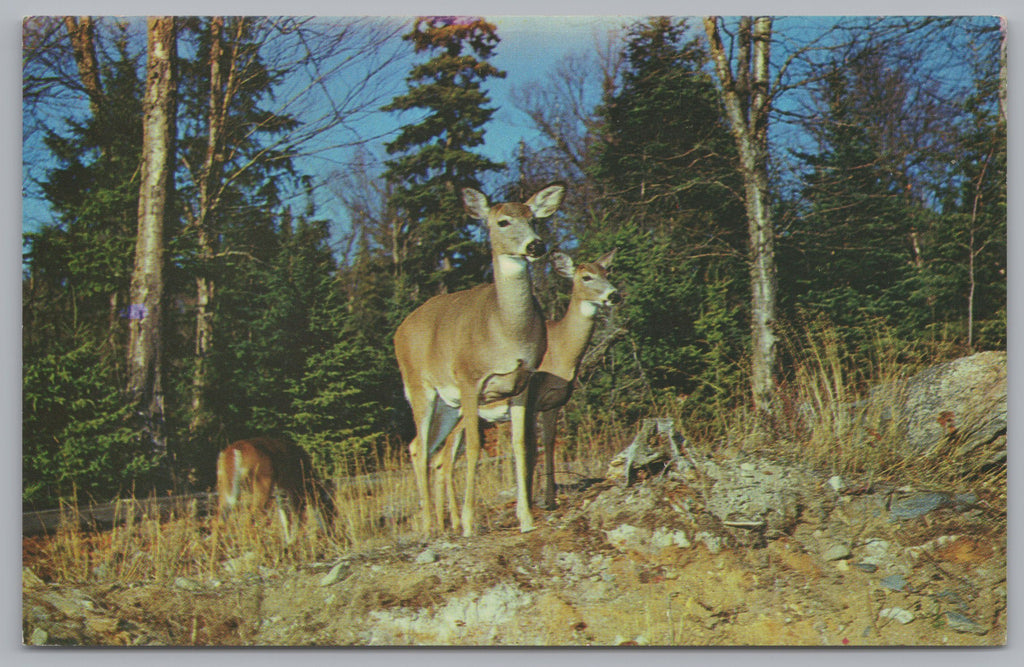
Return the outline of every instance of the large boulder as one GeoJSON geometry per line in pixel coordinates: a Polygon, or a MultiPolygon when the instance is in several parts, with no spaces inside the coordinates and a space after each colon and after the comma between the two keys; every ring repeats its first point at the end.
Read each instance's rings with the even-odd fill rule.
{"type": "Polygon", "coordinates": [[[988,449],[988,456],[1005,457],[1005,440],[1007,425],[1007,352],[982,352],[931,367],[907,379],[874,387],[862,405],[865,416],[874,416],[877,424],[894,437],[893,445],[898,453],[906,457],[932,454],[939,447],[953,445],[955,454],[962,457],[984,447],[988,449]]]}

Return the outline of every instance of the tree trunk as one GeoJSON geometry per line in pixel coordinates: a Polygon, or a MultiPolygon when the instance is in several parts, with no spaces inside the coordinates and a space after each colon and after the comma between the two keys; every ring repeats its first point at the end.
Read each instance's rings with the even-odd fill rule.
{"type": "Polygon", "coordinates": [[[103,95],[102,86],[96,52],[94,24],[91,17],[85,16],[78,18],[67,16],[64,21],[71,42],[76,63],[83,86],[90,100],[90,110],[94,118],[98,115],[99,109],[103,95]]]}
{"type": "Polygon", "coordinates": [[[196,316],[195,360],[193,370],[190,432],[196,436],[205,428],[210,418],[207,398],[209,390],[209,356],[213,346],[214,336],[213,304],[215,292],[215,281],[211,270],[216,253],[215,242],[216,235],[210,228],[219,197],[224,129],[230,100],[233,93],[235,69],[231,67],[226,84],[222,67],[224,18],[217,16],[210,19],[210,94],[208,102],[208,130],[207,145],[199,183],[199,200],[194,222],[196,228],[200,268],[196,278],[197,311],[196,316]]]}
{"type": "Polygon", "coordinates": [[[774,255],[774,235],[769,207],[767,125],[770,102],[768,72],[772,20],[768,17],[741,17],[737,35],[739,50],[737,61],[739,70],[735,78],[718,30],[718,17],[706,17],[704,23],[726,113],[732,134],[737,146],[744,183],[749,242],[749,264],[751,295],[752,364],[751,387],[754,406],[762,414],[771,414],[777,339],[776,332],[776,269],[774,255]]]}
{"type": "Polygon", "coordinates": [[[164,406],[161,382],[161,331],[162,313],[165,211],[170,190],[174,148],[176,85],[174,62],[177,47],[174,17],[160,17],[148,19],[148,56],[143,109],[143,139],[136,249],[130,289],[128,371],[127,397],[143,420],[143,430],[149,433],[155,454],[166,453],[166,440],[163,427],[164,406]]]}

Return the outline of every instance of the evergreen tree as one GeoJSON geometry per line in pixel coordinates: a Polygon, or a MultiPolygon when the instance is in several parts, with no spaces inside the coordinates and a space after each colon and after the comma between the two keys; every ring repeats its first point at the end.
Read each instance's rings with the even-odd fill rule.
{"type": "Polygon", "coordinates": [[[110,38],[109,48],[96,49],[103,57],[90,72],[89,113],[69,117],[64,134],[51,127],[45,130],[45,145],[57,163],[40,185],[57,221],[25,236],[24,328],[23,345],[23,471],[25,500],[46,505],[59,498],[70,499],[76,491],[104,500],[129,489],[131,481],[152,467],[131,410],[124,401],[125,318],[136,229],[139,191],[137,173],[141,152],[141,65],[145,56],[133,48],[128,31],[117,28],[109,33],[91,34],[91,39],[110,38]]]}
{"type": "Polygon", "coordinates": [[[621,85],[607,97],[598,112],[602,120],[602,139],[595,145],[594,177],[603,185],[607,199],[626,205],[626,213],[637,217],[645,227],[689,235],[689,242],[705,246],[710,238],[719,238],[741,230],[741,210],[735,193],[739,183],[732,160],[736,150],[722,118],[713,83],[705,70],[707,58],[698,39],[692,36],[684,19],[654,17],[632,25],[627,32],[621,85]]]}
{"type": "Polygon", "coordinates": [[[479,187],[481,175],[500,169],[501,165],[473,151],[484,142],[484,126],[495,113],[481,84],[491,77],[504,77],[504,73],[487,62],[499,41],[494,26],[479,18],[453,17],[418,17],[409,33],[404,36],[418,54],[431,55],[429,60],[413,67],[408,77],[409,89],[383,108],[387,111],[419,110],[426,115],[418,122],[404,127],[397,138],[386,146],[388,153],[398,156],[387,162],[386,178],[395,186],[391,201],[401,220],[396,247],[405,249],[397,263],[414,284],[434,285],[441,291],[461,289],[480,277],[488,256],[465,217],[457,191],[464,186],[479,187]]]}
{"type": "MultiPolygon", "coordinates": [[[[747,340],[742,319],[745,292],[743,254],[745,221],[741,199],[742,185],[734,164],[735,147],[723,119],[712,80],[705,70],[707,57],[698,40],[692,37],[684,20],[654,16],[629,26],[623,51],[624,68],[619,87],[608,90],[599,112],[601,134],[593,148],[593,176],[605,193],[600,202],[607,224],[592,224],[581,240],[581,252],[595,254],[618,246],[613,280],[628,294],[621,311],[636,349],[616,348],[610,367],[626,368],[632,358],[639,359],[651,390],[693,397],[685,407],[700,411],[716,409],[716,401],[736,392],[747,340]]],[[[593,379],[595,388],[613,379],[593,379]]]]}
{"type": "Polygon", "coordinates": [[[121,34],[114,44],[115,60],[102,64],[103,96],[93,115],[68,122],[68,134],[59,134],[51,128],[46,131],[45,144],[57,163],[40,187],[57,218],[56,223],[25,235],[27,269],[31,278],[24,305],[26,320],[25,353],[31,359],[36,343],[44,345],[73,332],[97,346],[110,342],[103,353],[115,369],[122,366],[123,336],[118,337],[119,315],[126,303],[137,219],[138,185],[131,180],[138,167],[141,141],[141,81],[139,75],[140,55],[130,50],[127,36],[121,34]]]}
{"type": "Polygon", "coordinates": [[[884,320],[911,334],[925,325],[929,311],[922,299],[911,296],[918,293],[921,259],[915,246],[921,230],[930,226],[931,213],[912,195],[912,157],[893,149],[901,129],[897,120],[909,115],[907,84],[878,47],[872,45],[832,63],[820,89],[821,103],[827,111],[826,121],[811,128],[822,148],[818,153],[800,155],[810,168],[804,179],[803,197],[808,207],[793,226],[784,244],[783,256],[787,270],[783,279],[791,306],[826,316],[850,336],[862,336],[864,321],[884,320]]]}
{"type": "MultiPolygon", "coordinates": [[[[951,165],[937,189],[940,213],[923,238],[924,267],[921,280],[922,296],[932,307],[937,325],[954,325],[968,348],[999,349],[1006,346],[1007,199],[1006,124],[1000,108],[1000,79],[997,62],[985,57],[986,49],[978,48],[974,90],[961,101],[963,111],[955,144],[945,163],[951,165]]],[[[981,41],[987,36],[981,31],[981,41]]]]}

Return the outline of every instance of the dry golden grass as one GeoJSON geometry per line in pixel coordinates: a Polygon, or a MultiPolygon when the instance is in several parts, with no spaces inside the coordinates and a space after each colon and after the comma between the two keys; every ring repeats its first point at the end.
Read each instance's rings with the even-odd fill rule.
{"type": "MultiPolygon", "coordinates": [[[[55,582],[172,582],[179,577],[208,580],[257,573],[263,568],[286,569],[335,559],[347,551],[378,547],[420,535],[418,523],[419,501],[411,468],[399,455],[379,463],[376,473],[353,470],[353,475],[336,481],[332,496],[337,510],[333,519],[318,509],[307,508],[292,543],[287,543],[276,512],[236,511],[223,522],[192,502],[175,509],[170,518],[124,516],[110,531],[82,531],[73,503],[64,507],[65,519],[51,539],[34,540],[31,555],[26,550],[25,563],[46,579],[55,582]]],[[[512,456],[481,457],[477,478],[477,507],[484,529],[493,529],[504,508],[514,501],[515,476],[512,456]]],[[[460,499],[464,485],[464,466],[456,470],[456,486],[460,499]]]]}
{"type": "MultiPolygon", "coordinates": [[[[51,581],[172,581],[178,577],[215,578],[225,576],[225,563],[230,563],[229,574],[245,575],[265,567],[280,568],[333,560],[346,551],[378,547],[420,535],[418,491],[403,447],[373,464],[374,473],[358,468],[334,482],[333,497],[338,512],[329,527],[307,516],[293,543],[287,545],[275,515],[240,513],[223,525],[194,506],[181,506],[171,521],[148,517],[123,521],[111,531],[98,533],[62,528],[49,540],[41,541],[32,559],[51,581]]],[[[867,356],[844,350],[833,328],[814,326],[786,339],[793,362],[791,380],[780,388],[776,427],[767,435],[748,409],[723,409],[712,424],[688,424],[681,421],[678,401],[651,408],[661,416],[674,417],[689,439],[688,447],[701,454],[721,454],[736,448],[801,461],[829,474],[855,475],[872,480],[973,491],[993,500],[1005,521],[1006,469],[977,470],[943,451],[910,460],[900,457],[891,444],[895,438],[892,421],[861,406],[869,387],[907,377],[923,367],[957,356],[951,349],[901,346],[883,331],[878,334],[867,356]]],[[[609,459],[632,439],[637,427],[584,411],[576,433],[566,435],[561,428],[556,446],[556,475],[562,484],[605,475],[609,459]]],[[[496,441],[496,457],[483,456],[478,471],[477,513],[485,531],[513,521],[515,475],[506,426],[498,426],[489,438],[496,441]]],[[[458,499],[464,492],[465,468],[459,466],[454,477],[458,499]]],[[[994,452],[978,452],[973,455],[981,462],[994,452]]],[[[79,525],[69,505],[69,526],[79,525]]]]}

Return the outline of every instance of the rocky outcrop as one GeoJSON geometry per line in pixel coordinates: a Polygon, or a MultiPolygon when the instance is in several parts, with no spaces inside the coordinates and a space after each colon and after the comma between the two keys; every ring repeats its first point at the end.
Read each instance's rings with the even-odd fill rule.
{"type": "Polygon", "coordinates": [[[1007,356],[1005,352],[982,352],[931,367],[905,380],[881,385],[872,389],[866,401],[859,405],[865,415],[874,416],[879,431],[887,434],[897,452],[906,457],[931,454],[942,447],[951,446],[953,454],[963,457],[985,448],[985,457],[1005,458],[1007,418],[1007,356]]]}

